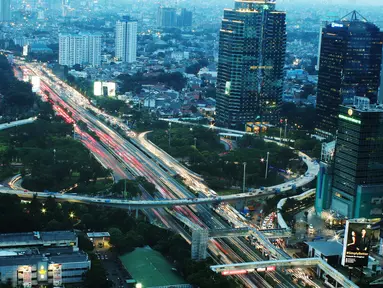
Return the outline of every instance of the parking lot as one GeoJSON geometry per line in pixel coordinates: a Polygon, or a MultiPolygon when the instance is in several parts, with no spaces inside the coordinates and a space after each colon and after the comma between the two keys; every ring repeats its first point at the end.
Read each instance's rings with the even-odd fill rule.
{"type": "Polygon", "coordinates": [[[97,249],[95,252],[96,257],[101,261],[106,271],[108,280],[112,282],[114,287],[122,288],[126,288],[131,287],[124,280],[130,278],[128,273],[124,268],[116,254],[103,249],[97,249]]]}

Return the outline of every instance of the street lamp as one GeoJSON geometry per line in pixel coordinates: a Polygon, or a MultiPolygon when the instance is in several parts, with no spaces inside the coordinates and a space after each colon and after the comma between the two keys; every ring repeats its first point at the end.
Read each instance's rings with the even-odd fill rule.
{"type": "Polygon", "coordinates": [[[243,193],[245,193],[246,185],[246,168],[247,162],[244,162],[243,165],[244,170],[243,171],[243,193]]]}
{"type": "Polygon", "coordinates": [[[75,216],[74,212],[70,212],[69,216],[72,220],[75,216]]]}
{"type": "Polygon", "coordinates": [[[44,215],[46,212],[46,208],[42,208],[41,211],[44,215]]]}
{"type": "Polygon", "coordinates": [[[77,125],[75,124],[73,124],[73,139],[75,139],[75,130],[77,125]]]}
{"type": "Polygon", "coordinates": [[[269,162],[269,154],[271,153],[267,152],[266,167],[265,174],[265,178],[266,180],[268,176],[269,162]]]}
{"type": "Polygon", "coordinates": [[[55,165],[56,163],[56,149],[53,149],[54,163],[55,165]]]}
{"type": "Polygon", "coordinates": [[[141,283],[137,283],[135,286],[135,288],[143,288],[143,285],[141,283]]]}
{"type": "Polygon", "coordinates": [[[169,123],[169,128],[168,137],[168,141],[169,143],[168,142],[169,149],[170,151],[171,145],[171,123],[169,123]]]}

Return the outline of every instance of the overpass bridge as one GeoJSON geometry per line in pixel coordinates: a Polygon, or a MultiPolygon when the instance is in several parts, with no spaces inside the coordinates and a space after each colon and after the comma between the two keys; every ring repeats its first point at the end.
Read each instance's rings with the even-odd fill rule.
{"type": "Polygon", "coordinates": [[[255,271],[268,271],[268,267],[289,267],[293,268],[312,267],[317,267],[317,273],[320,278],[323,276],[329,275],[333,279],[340,285],[337,287],[350,288],[357,288],[358,286],[342,274],[336,270],[321,258],[299,258],[297,259],[277,260],[263,261],[243,263],[234,264],[218,265],[210,266],[211,270],[217,273],[221,273],[223,275],[231,275],[244,274],[251,273],[255,271]]]}
{"type": "Polygon", "coordinates": [[[52,197],[62,201],[75,202],[89,204],[101,204],[110,206],[135,209],[158,208],[162,207],[185,206],[217,203],[224,202],[234,202],[246,199],[253,199],[266,197],[275,195],[275,192],[271,192],[259,194],[254,192],[241,194],[230,195],[217,197],[197,198],[171,199],[149,200],[132,200],[116,199],[110,198],[110,199],[94,197],[90,197],[71,194],[64,194],[56,192],[35,192],[24,190],[14,190],[7,188],[0,188],[0,193],[16,195],[24,199],[31,199],[35,196],[40,199],[52,197]]]}
{"type": "Polygon", "coordinates": [[[37,117],[31,117],[31,118],[15,121],[8,123],[6,123],[0,124],[0,130],[3,130],[23,125],[30,124],[37,120],[37,117]]]}

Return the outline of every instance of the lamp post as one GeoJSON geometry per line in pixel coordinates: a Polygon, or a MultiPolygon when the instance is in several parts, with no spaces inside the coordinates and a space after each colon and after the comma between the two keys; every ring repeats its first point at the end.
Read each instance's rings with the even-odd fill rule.
{"type": "Polygon", "coordinates": [[[287,129],[288,119],[285,119],[285,125],[284,138],[287,139],[287,129]]]}
{"type": "Polygon", "coordinates": [[[75,130],[77,125],[75,124],[73,124],[73,139],[75,139],[75,130]]]}
{"type": "Polygon", "coordinates": [[[267,152],[266,165],[265,175],[265,179],[267,179],[268,175],[269,161],[269,152],[267,152]]]}
{"type": "Polygon", "coordinates": [[[168,141],[169,151],[171,147],[171,123],[169,123],[168,137],[168,141]]]}
{"type": "Polygon", "coordinates": [[[243,170],[244,168],[243,173],[243,193],[245,193],[246,185],[246,168],[247,162],[244,162],[243,165],[243,170]]]}
{"type": "Polygon", "coordinates": [[[195,148],[197,148],[196,144],[197,146],[197,138],[195,136],[194,140],[194,144],[195,148]]]}
{"type": "Polygon", "coordinates": [[[55,165],[56,163],[56,149],[53,149],[54,163],[55,165]]]}

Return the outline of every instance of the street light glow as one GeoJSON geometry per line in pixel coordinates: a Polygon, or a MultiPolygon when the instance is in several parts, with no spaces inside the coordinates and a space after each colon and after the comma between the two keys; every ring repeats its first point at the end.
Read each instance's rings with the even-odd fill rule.
{"type": "Polygon", "coordinates": [[[75,215],[74,212],[70,212],[69,216],[72,220],[73,219],[75,215]]]}
{"type": "Polygon", "coordinates": [[[138,288],[143,288],[143,287],[141,283],[137,283],[135,287],[138,288]]]}
{"type": "Polygon", "coordinates": [[[42,208],[41,211],[44,215],[46,212],[46,208],[42,208]]]}

